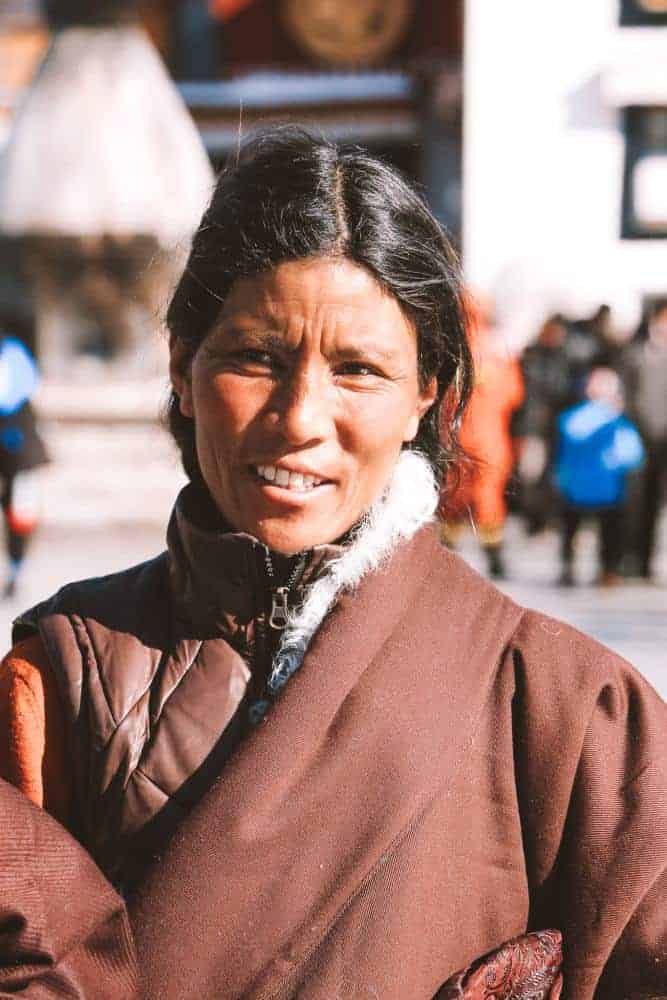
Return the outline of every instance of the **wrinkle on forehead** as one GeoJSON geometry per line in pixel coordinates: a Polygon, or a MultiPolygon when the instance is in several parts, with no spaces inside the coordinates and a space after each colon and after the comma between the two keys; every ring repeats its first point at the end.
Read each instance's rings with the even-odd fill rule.
{"type": "Polygon", "coordinates": [[[217,329],[287,334],[288,338],[300,340],[305,330],[317,334],[337,337],[343,334],[354,334],[355,340],[372,336],[378,342],[377,334],[391,327],[403,329],[415,337],[414,328],[396,299],[382,288],[370,273],[346,258],[316,258],[306,260],[285,262],[271,271],[239,280],[232,288],[221,314],[217,329]]]}

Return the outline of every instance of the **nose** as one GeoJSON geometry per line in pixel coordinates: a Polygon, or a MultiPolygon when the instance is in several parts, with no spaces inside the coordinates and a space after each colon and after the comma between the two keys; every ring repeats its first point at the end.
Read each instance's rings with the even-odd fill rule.
{"type": "Polygon", "coordinates": [[[301,447],[321,441],[327,437],[333,425],[333,413],[331,396],[325,377],[310,367],[294,369],[281,384],[275,404],[275,417],[278,430],[286,442],[293,446],[301,447]]]}

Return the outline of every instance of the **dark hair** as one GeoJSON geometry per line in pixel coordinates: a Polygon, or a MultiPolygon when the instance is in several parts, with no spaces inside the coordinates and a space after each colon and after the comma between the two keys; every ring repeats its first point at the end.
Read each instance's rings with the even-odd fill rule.
{"type": "MultiPolygon", "coordinates": [[[[231,286],[239,278],[271,269],[281,262],[316,257],[343,256],[368,270],[385,290],[396,298],[417,331],[419,376],[422,387],[435,375],[438,385],[437,401],[422,418],[412,446],[427,455],[440,481],[456,467],[460,453],[457,430],[471,390],[472,364],[466,333],[466,310],[458,259],[446,235],[420,197],[394,169],[356,148],[346,150],[294,126],[264,130],[243,146],[237,161],[220,174],[211,202],[194,237],[188,262],[167,312],[169,333],[185,346],[188,364],[218,317],[231,286]]],[[[193,421],[181,414],[174,392],[168,410],[169,427],[180,448],[185,471],[192,480],[202,482],[195,449],[193,421]]]]}

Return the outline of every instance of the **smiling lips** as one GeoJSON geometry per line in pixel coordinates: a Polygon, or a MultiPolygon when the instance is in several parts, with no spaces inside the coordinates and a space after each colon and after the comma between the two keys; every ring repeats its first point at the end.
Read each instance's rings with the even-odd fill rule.
{"type": "Polygon", "coordinates": [[[311,490],[330,481],[315,476],[267,464],[263,465],[251,466],[259,478],[272,485],[293,491],[304,491],[311,490]]]}

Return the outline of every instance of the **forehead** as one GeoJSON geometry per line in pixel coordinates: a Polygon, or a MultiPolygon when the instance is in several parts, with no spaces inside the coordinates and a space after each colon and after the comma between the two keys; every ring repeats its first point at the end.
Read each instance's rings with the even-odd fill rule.
{"type": "Polygon", "coordinates": [[[236,281],[226,299],[220,319],[222,325],[251,326],[260,318],[269,328],[284,328],[294,322],[300,324],[341,324],[346,328],[351,322],[357,331],[378,330],[412,334],[412,326],[395,298],[384,290],[369,272],[347,259],[317,259],[284,262],[270,271],[236,281]]]}

